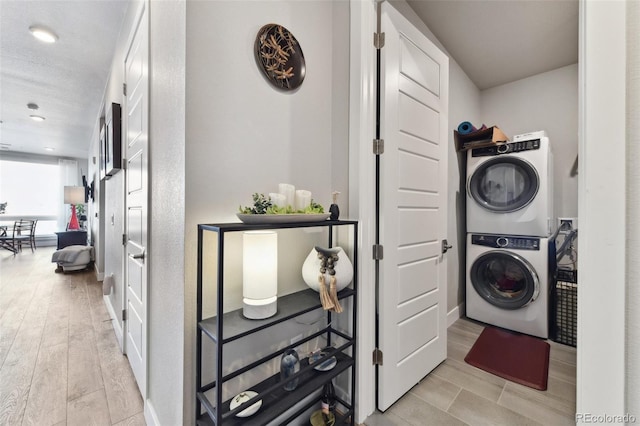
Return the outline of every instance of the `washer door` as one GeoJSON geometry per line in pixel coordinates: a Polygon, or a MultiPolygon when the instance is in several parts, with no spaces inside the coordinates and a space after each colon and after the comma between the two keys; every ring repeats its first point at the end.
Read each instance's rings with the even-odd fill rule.
{"type": "Polygon", "coordinates": [[[469,179],[468,188],[469,193],[478,204],[491,212],[504,213],[516,211],[523,208],[533,201],[538,191],[540,183],[538,174],[534,167],[527,161],[513,156],[498,156],[487,161],[477,168],[469,179]]]}
{"type": "Polygon", "coordinates": [[[539,278],[532,266],[522,257],[512,252],[496,250],[484,253],[475,260],[470,271],[470,279],[475,290],[480,297],[492,305],[504,309],[512,310],[522,308],[537,298],[539,291],[539,278]]]}

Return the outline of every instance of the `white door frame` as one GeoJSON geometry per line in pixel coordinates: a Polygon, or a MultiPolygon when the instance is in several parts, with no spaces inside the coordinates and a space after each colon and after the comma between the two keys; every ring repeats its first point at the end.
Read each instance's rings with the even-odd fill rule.
{"type": "MultiPolygon", "coordinates": [[[[626,340],[625,329],[625,307],[631,311],[634,307],[626,304],[626,240],[635,236],[627,236],[625,168],[631,166],[626,161],[625,145],[626,133],[626,50],[626,2],[603,2],[580,0],[579,35],[580,50],[579,75],[579,168],[578,178],[579,252],[578,263],[580,292],[578,301],[577,378],[576,408],[578,424],[591,423],[580,414],[607,415],[625,415],[626,406],[625,402],[627,373],[625,369],[626,340]]],[[[638,284],[629,280],[629,285],[638,284]]]]}
{"type": "Polygon", "coordinates": [[[374,243],[375,209],[375,166],[372,145],[375,134],[375,101],[376,97],[375,52],[372,35],[376,32],[376,2],[371,0],[362,1],[352,0],[350,6],[351,59],[350,74],[350,97],[349,174],[350,188],[349,211],[351,216],[359,219],[360,226],[359,257],[359,267],[357,363],[358,390],[355,417],[356,423],[362,423],[375,409],[375,368],[372,363],[372,353],[375,347],[375,263],[372,258],[372,247],[374,243]]]}

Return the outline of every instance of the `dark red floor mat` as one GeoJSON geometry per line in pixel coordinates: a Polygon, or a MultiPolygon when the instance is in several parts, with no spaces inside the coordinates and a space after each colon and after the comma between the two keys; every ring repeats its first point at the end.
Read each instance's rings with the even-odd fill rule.
{"type": "Polygon", "coordinates": [[[466,363],[511,381],[539,390],[547,390],[550,345],[541,339],[518,333],[492,327],[486,327],[481,334],[465,358],[466,363]]]}

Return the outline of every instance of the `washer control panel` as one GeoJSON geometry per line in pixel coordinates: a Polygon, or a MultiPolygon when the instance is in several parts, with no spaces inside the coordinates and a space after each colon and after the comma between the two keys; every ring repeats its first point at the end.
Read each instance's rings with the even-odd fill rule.
{"type": "Polygon", "coordinates": [[[504,154],[515,153],[524,151],[540,149],[540,139],[534,139],[530,140],[513,142],[472,149],[472,157],[494,156],[504,154]]]}
{"type": "Polygon", "coordinates": [[[493,248],[499,248],[521,250],[540,250],[540,239],[535,237],[512,236],[504,235],[471,234],[471,243],[475,245],[480,245],[493,248]]]}

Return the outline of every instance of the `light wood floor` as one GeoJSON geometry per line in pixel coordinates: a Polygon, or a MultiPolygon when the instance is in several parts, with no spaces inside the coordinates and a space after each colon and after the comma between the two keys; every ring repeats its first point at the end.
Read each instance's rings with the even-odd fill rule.
{"type": "Polygon", "coordinates": [[[448,330],[448,356],[446,360],[384,413],[376,413],[365,421],[367,426],[484,425],[490,426],[505,425],[574,425],[576,394],[576,349],[551,341],[550,364],[547,391],[539,391],[508,381],[467,364],[464,358],[483,329],[483,325],[466,319],[458,319],[448,330]]]}
{"type": "Polygon", "coordinates": [[[94,271],[54,273],[55,264],[50,262],[54,247],[40,247],[33,254],[28,248],[15,256],[4,250],[0,253],[0,425],[80,425],[144,425],[143,404],[126,357],[120,352],[109,316],[103,301],[101,283],[97,282],[94,271]]]}
{"type": "MultiPolygon", "coordinates": [[[[50,263],[53,247],[38,248],[34,254],[27,250],[15,256],[8,252],[0,252],[0,425],[98,425],[144,425],[143,404],[126,357],[121,354],[102,297],[101,284],[97,282],[93,271],[54,274],[55,264],[50,263]]],[[[365,420],[366,426],[485,425],[574,425],[576,381],[575,369],[576,353],[574,348],[550,341],[551,347],[548,391],[541,392],[510,382],[466,364],[463,359],[483,329],[481,324],[461,318],[448,329],[448,358],[385,413],[377,413],[365,420]]]]}

